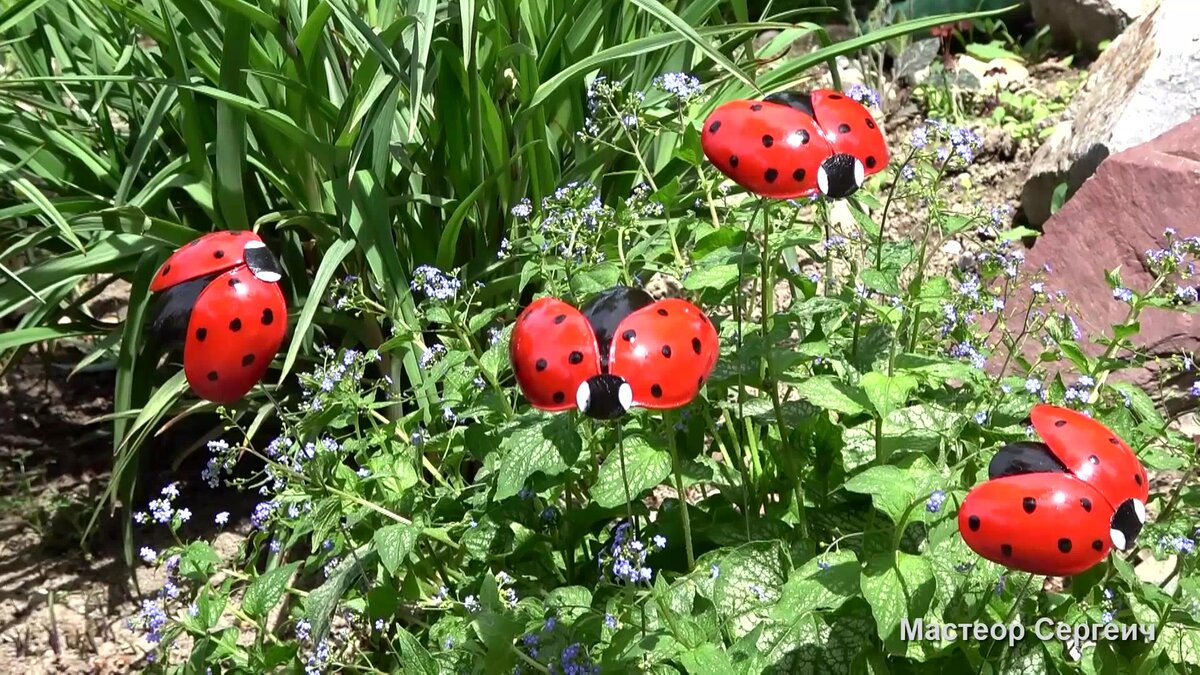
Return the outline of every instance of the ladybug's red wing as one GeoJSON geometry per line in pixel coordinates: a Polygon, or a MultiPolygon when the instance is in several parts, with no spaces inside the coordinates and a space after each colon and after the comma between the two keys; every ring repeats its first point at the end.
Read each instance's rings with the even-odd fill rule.
{"type": "Polygon", "coordinates": [[[707,316],[694,304],[682,299],[667,298],[637,310],[621,321],[614,335],[609,358],[609,372],[623,378],[632,388],[634,405],[652,409],[665,409],[681,407],[694,399],[714,367],[719,355],[719,344],[717,332],[707,316]]]}
{"type": "Polygon", "coordinates": [[[518,317],[510,339],[510,357],[516,380],[522,392],[535,408],[555,412],[576,406],[576,395],[580,385],[601,372],[599,349],[591,325],[578,309],[557,298],[543,297],[530,304],[518,317]]]}
{"type": "Polygon", "coordinates": [[[278,285],[258,280],[248,267],[241,266],[216,277],[201,293],[191,314],[184,349],[184,370],[190,386],[198,396],[215,403],[231,403],[237,401],[262,379],[283,341],[287,331],[287,311],[285,299],[278,285]]]}
{"type": "Polygon", "coordinates": [[[1096,420],[1071,409],[1040,403],[1031,410],[1031,421],[1036,430],[1056,457],[1077,477],[1089,483],[1107,499],[1113,509],[1117,509],[1126,499],[1137,499],[1144,505],[1148,497],[1148,475],[1132,449],[1112,431],[1096,420]]]}
{"type": "Polygon", "coordinates": [[[754,194],[774,198],[787,199],[812,195],[818,192],[817,172],[822,162],[833,153],[811,116],[789,105],[760,100],[734,100],[721,105],[705,120],[701,136],[702,148],[707,158],[724,174],[754,194]]]}
{"type": "Polygon", "coordinates": [[[248,242],[262,243],[261,237],[251,231],[219,231],[204,235],[176,250],[163,264],[156,273],[150,287],[150,292],[157,292],[174,285],[193,279],[221,272],[243,264],[244,260],[244,248],[248,242]]]}
{"type": "Polygon", "coordinates": [[[1003,477],[985,482],[973,489],[964,500],[958,513],[959,530],[969,547],[984,558],[1013,569],[1041,575],[1066,576],[1080,573],[1100,563],[1112,548],[1110,526],[1113,510],[1096,490],[1086,483],[1067,474],[1046,472],[1003,477]]]}
{"type": "Polygon", "coordinates": [[[868,109],[856,101],[841,93],[831,90],[814,90],[811,94],[812,104],[817,121],[835,152],[848,154],[855,157],[863,164],[865,177],[883,171],[889,161],[889,153],[883,132],[868,109]]]}

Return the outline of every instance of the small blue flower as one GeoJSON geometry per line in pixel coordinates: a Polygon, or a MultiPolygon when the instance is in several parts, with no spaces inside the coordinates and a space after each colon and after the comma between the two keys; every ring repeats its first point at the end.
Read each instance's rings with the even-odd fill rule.
{"type": "Polygon", "coordinates": [[[720,575],[720,568],[715,564],[710,565],[710,578],[717,579],[720,575]]]}
{"type": "Polygon", "coordinates": [[[611,614],[606,613],[604,617],[604,625],[611,630],[615,630],[618,625],[616,617],[611,614]]]}
{"type": "Polygon", "coordinates": [[[933,492],[927,501],[926,508],[929,513],[936,513],[940,512],[946,496],[945,491],[940,489],[933,492]]]}
{"type": "Polygon", "coordinates": [[[1119,287],[1113,290],[1113,298],[1128,303],[1132,301],[1133,297],[1133,293],[1128,289],[1121,287],[1119,287]]]}

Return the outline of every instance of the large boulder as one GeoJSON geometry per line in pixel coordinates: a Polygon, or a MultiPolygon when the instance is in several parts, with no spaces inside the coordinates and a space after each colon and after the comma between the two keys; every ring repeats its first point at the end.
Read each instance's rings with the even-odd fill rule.
{"type": "MultiPolygon", "coordinates": [[[[1114,298],[1104,273],[1119,266],[1124,287],[1144,292],[1154,282],[1146,261],[1147,250],[1164,248],[1163,230],[1173,227],[1180,238],[1200,235],[1200,116],[1196,116],[1151,141],[1108,157],[1068,203],[1045,224],[1044,232],[1026,253],[1025,270],[1037,270],[1049,265],[1046,292],[1064,289],[1074,319],[1085,336],[1112,336],[1112,326],[1124,322],[1129,306],[1114,298]]],[[[1140,319],[1141,331],[1134,341],[1154,355],[1180,354],[1180,350],[1200,353],[1200,316],[1148,308],[1140,319]]],[[[1030,294],[1026,288],[1010,301],[1004,313],[1011,318],[1009,329],[1018,332],[1030,294]]],[[[1127,373],[1123,379],[1144,386],[1154,381],[1156,365],[1127,373]]],[[[1105,347],[1084,343],[1085,352],[1098,356],[1105,347]]],[[[1039,346],[1032,341],[1025,356],[1034,356],[1039,346]]]]}
{"type": "Polygon", "coordinates": [[[1077,45],[1090,52],[1096,52],[1102,42],[1116,38],[1133,22],[1151,10],[1160,0],[1031,0],[1032,17],[1039,25],[1048,27],[1055,40],[1061,44],[1073,48],[1077,45]]]}
{"type": "MultiPolygon", "coordinates": [[[[1086,83],[1071,104],[1065,120],[1035,155],[1020,199],[1026,221],[1036,228],[1050,217],[1052,195],[1058,186],[1066,181],[1068,196],[1074,193],[1107,157],[1145,142],[1200,113],[1200,4],[1195,0],[1165,0],[1122,33],[1096,61],[1086,83]]],[[[1049,0],[1073,5],[1075,0],[1049,0]]]]}

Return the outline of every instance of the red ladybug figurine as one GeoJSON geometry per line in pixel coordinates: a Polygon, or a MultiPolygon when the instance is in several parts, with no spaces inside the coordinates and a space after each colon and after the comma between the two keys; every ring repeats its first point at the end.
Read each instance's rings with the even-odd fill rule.
{"type": "Polygon", "coordinates": [[[868,110],[849,96],[833,90],[818,89],[808,93],[790,91],[770,94],[761,100],[739,99],[722,104],[706,118],[701,135],[702,148],[708,159],[724,174],[754,194],[772,198],[788,199],[822,194],[833,199],[847,198],[862,186],[866,178],[883,170],[889,162],[889,153],[883,133],[868,110]]]}
{"type": "Polygon", "coordinates": [[[190,387],[199,397],[212,402],[226,404],[237,401],[262,379],[283,341],[287,330],[287,306],[278,282],[282,279],[280,266],[259,236],[252,231],[219,231],[202,236],[174,252],[156,272],[149,291],[161,294],[151,325],[151,333],[165,346],[182,346],[184,370],[190,387]]]}
{"type": "Polygon", "coordinates": [[[607,420],[621,417],[634,407],[665,409],[681,407],[693,400],[714,367],[719,353],[718,333],[706,315],[695,305],[683,299],[667,298],[656,301],[644,290],[619,286],[599,294],[583,306],[582,311],[557,298],[543,297],[533,302],[519,314],[510,341],[510,357],[518,385],[533,407],[555,413],[575,407],[593,419],[607,420]]]}
{"type": "Polygon", "coordinates": [[[959,530],[968,546],[982,557],[1015,570],[1044,575],[1065,576],[1078,574],[1101,562],[1112,549],[1131,550],[1145,522],[1148,481],[1147,473],[1131,448],[1098,421],[1070,409],[1044,404],[1035,406],[1030,414],[1033,426],[1045,442],[1019,442],[1003,447],[989,464],[989,480],[975,487],[966,497],[958,513],[959,530]]]}

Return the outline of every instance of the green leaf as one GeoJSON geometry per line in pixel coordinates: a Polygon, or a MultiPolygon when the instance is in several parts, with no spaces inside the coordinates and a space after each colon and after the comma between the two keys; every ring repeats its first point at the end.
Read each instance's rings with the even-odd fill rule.
{"type": "Polygon", "coordinates": [[[817,407],[835,411],[849,415],[855,415],[865,412],[870,402],[864,391],[828,376],[816,376],[808,379],[798,384],[795,389],[797,394],[817,407]]]}
{"type": "Polygon", "coordinates": [[[892,411],[904,405],[912,391],[919,384],[915,377],[905,374],[897,374],[890,376],[873,370],[862,377],[861,385],[878,415],[882,418],[888,417],[892,411]]]}
{"type": "Polygon", "coordinates": [[[783,588],[782,595],[771,612],[774,619],[785,622],[804,613],[822,610],[837,610],[849,599],[858,595],[860,584],[860,564],[853,551],[841,550],[809,560],[805,565],[794,571],[783,588]]]}
{"type": "Polygon", "coordinates": [[[902,618],[915,619],[923,617],[928,610],[935,591],[936,583],[932,568],[925,558],[897,551],[877,555],[868,561],[862,572],[861,587],[863,595],[870,605],[876,621],[878,635],[894,652],[899,644],[899,653],[905,653],[904,643],[898,643],[902,618]]]}
{"type": "Polygon", "coordinates": [[[350,586],[359,575],[365,572],[366,566],[377,561],[378,555],[373,543],[368,543],[349,553],[334,569],[322,585],[310,592],[305,601],[305,615],[311,626],[311,635],[314,643],[320,642],[327,635],[330,625],[332,614],[350,586]]]}
{"type": "Polygon", "coordinates": [[[761,91],[753,81],[727,56],[718,50],[685,21],[665,6],[656,0],[632,0],[632,2],[662,22],[673,31],[682,35],[695,46],[713,60],[732,76],[756,90],[761,91]]]}
{"type": "Polygon", "coordinates": [[[688,673],[694,675],[724,675],[737,672],[730,656],[723,648],[714,644],[708,643],[695,648],[681,655],[680,662],[688,673]]]}
{"type": "Polygon", "coordinates": [[[414,522],[409,524],[399,523],[387,526],[375,531],[374,536],[374,542],[382,564],[394,577],[398,569],[402,566],[417,544],[423,525],[414,522]]]}
{"type": "Polygon", "coordinates": [[[711,267],[698,269],[690,273],[682,283],[683,288],[690,290],[714,289],[723,290],[731,286],[738,279],[738,264],[722,264],[711,267]]]}
{"type": "Polygon", "coordinates": [[[704,569],[709,565],[716,564],[720,572],[713,586],[712,601],[718,607],[726,629],[734,639],[744,636],[765,620],[770,608],[778,601],[791,566],[782,541],[774,540],[748,543],[715,556],[704,556],[697,563],[697,569],[704,569]]]}
{"type": "Polygon", "coordinates": [[[404,674],[419,673],[423,675],[438,675],[440,671],[437,662],[417,639],[405,630],[399,628],[396,632],[396,639],[399,644],[400,654],[404,661],[404,674]]]}
{"type": "Polygon", "coordinates": [[[293,562],[281,567],[273,569],[256,578],[246,590],[241,605],[242,610],[249,616],[256,618],[266,615],[280,600],[286,590],[288,582],[299,567],[301,562],[293,562]]]}
{"type": "Polygon", "coordinates": [[[557,475],[566,470],[582,450],[582,443],[570,415],[549,416],[538,414],[521,421],[517,428],[509,433],[501,443],[504,458],[500,465],[495,496],[496,501],[507,499],[518,494],[529,477],[539,472],[548,475],[557,475]]]}
{"type": "Polygon", "coordinates": [[[905,468],[895,465],[886,465],[870,467],[846,482],[845,489],[851,492],[871,495],[875,507],[888,515],[895,524],[899,524],[905,512],[919,499],[925,499],[944,482],[943,477],[924,455],[913,455],[909,467],[905,468]]]}
{"type": "MultiPolygon", "coordinates": [[[[671,472],[671,458],[668,452],[652,446],[649,440],[640,434],[626,436],[624,440],[625,471],[629,482],[629,493],[634,500],[640,498],[643,492],[663,482],[671,472]]],[[[613,508],[626,503],[626,491],[621,468],[621,447],[610,451],[599,471],[597,479],[590,492],[596,504],[604,508],[613,508]]]]}

